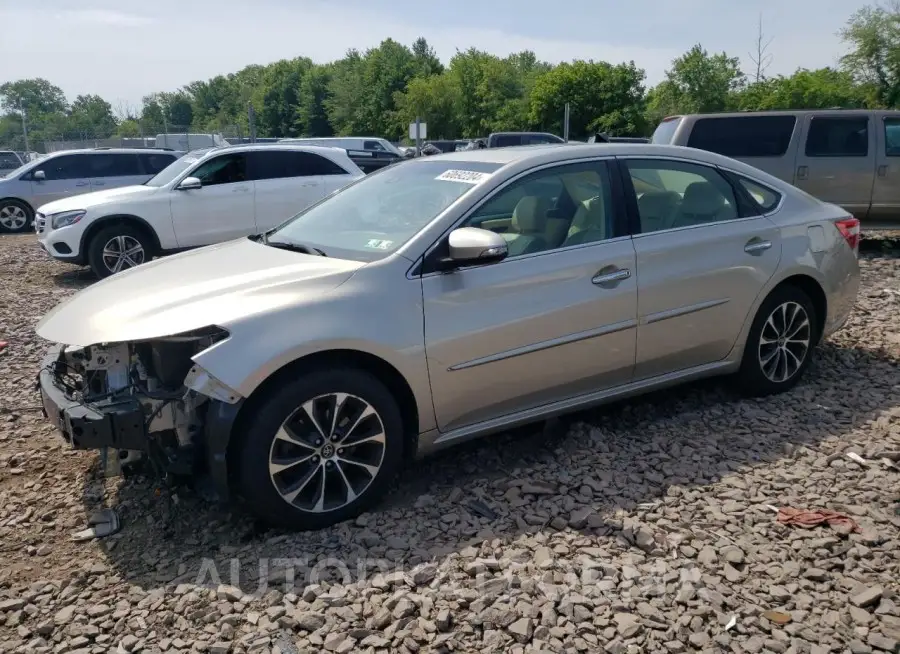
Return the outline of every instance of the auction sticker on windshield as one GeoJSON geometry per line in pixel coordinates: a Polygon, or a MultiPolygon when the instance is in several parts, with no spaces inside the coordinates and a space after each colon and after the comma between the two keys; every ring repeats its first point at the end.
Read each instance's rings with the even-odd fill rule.
{"type": "Polygon", "coordinates": [[[435,178],[436,180],[460,182],[472,184],[477,184],[491,176],[487,173],[467,170],[458,170],[452,169],[444,172],[435,178]]]}
{"type": "Polygon", "coordinates": [[[394,241],[388,240],[375,239],[371,239],[367,242],[366,247],[372,249],[385,250],[389,250],[394,241]]]}

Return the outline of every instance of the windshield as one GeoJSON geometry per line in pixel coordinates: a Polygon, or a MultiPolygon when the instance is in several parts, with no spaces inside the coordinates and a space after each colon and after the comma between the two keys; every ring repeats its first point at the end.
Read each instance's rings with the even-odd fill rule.
{"type": "Polygon", "coordinates": [[[207,148],[192,151],[178,159],[162,170],[144,184],[147,186],[160,187],[167,185],[196,163],[207,153],[214,148],[207,148]]]}
{"type": "Polygon", "coordinates": [[[15,168],[11,170],[7,170],[0,166],[0,178],[5,177],[12,178],[24,173],[28,170],[34,166],[31,165],[35,162],[29,162],[15,168]]]}
{"type": "Polygon", "coordinates": [[[346,187],[284,223],[267,237],[270,241],[300,244],[321,249],[329,256],[360,261],[373,261],[385,257],[405,243],[454,202],[499,168],[501,164],[481,162],[444,160],[432,161],[419,160],[390,165],[346,187]]]}

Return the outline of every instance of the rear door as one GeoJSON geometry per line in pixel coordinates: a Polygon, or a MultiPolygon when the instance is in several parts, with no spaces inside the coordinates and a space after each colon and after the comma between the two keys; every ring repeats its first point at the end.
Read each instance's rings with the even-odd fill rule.
{"type": "Polygon", "coordinates": [[[874,181],[871,206],[866,220],[867,226],[877,227],[882,226],[895,226],[900,223],[900,115],[896,112],[877,112],[874,119],[878,146],[876,161],[876,175],[874,181]]]}
{"type": "Polygon", "coordinates": [[[823,201],[840,205],[861,220],[866,219],[871,204],[876,168],[876,132],[871,115],[860,113],[837,113],[817,113],[807,118],[803,127],[803,145],[797,159],[797,168],[794,183],[797,187],[823,201]]]}
{"type": "Polygon", "coordinates": [[[621,167],[626,187],[640,221],[634,237],[638,291],[638,319],[635,381],[722,361],[733,348],[754,301],[776,270],[781,256],[780,232],[717,168],[668,158],[621,158],[621,167]]]}
{"type": "Polygon", "coordinates": [[[202,184],[201,189],[189,190],[172,189],[171,194],[171,210],[174,228],[179,247],[189,247],[206,245],[233,239],[256,232],[254,208],[254,186],[247,176],[247,155],[242,152],[232,152],[209,158],[198,165],[187,175],[199,178],[202,184]]]}
{"type": "Polygon", "coordinates": [[[87,154],[73,154],[47,158],[30,173],[35,209],[42,205],[63,198],[84,193],[90,192],[91,188],[90,177],[90,163],[87,154]],[[34,174],[43,170],[44,179],[36,179],[34,174]]]}
{"type": "Polygon", "coordinates": [[[687,142],[687,146],[716,153],[743,161],[789,183],[793,183],[797,149],[796,144],[799,140],[800,126],[796,114],[774,114],[759,116],[700,116],[694,120],[687,142]]]}
{"type": "Polygon", "coordinates": [[[273,149],[248,152],[249,172],[255,188],[255,210],[257,231],[262,232],[276,226],[327,195],[322,173],[331,162],[314,153],[273,149]]]}
{"type": "Polygon", "coordinates": [[[96,191],[132,185],[142,184],[148,178],[142,174],[142,170],[136,153],[97,153],[87,155],[90,166],[90,174],[91,190],[96,191]]]}

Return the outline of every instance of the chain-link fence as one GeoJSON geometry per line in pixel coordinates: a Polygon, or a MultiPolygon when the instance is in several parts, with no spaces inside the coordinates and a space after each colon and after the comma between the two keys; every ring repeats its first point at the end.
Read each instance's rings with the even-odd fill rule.
{"type": "Polygon", "coordinates": [[[250,142],[249,129],[240,125],[229,125],[216,129],[200,129],[187,125],[143,125],[137,120],[126,120],[114,125],[91,125],[78,129],[53,125],[27,124],[27,133],[21,129],[0,134],[0,150],[11,150],[31,156],[75,149],[106,148],[168,148],[173,150],[188,151],[208,147],[250,142]]]}

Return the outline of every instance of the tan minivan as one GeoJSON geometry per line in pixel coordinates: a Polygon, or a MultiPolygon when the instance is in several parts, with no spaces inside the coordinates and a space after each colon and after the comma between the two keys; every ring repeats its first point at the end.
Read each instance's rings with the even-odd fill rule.
{"type": "Polygon", "coordinates": [[[864,229],[900,228],[900,111],[837,110],[751,112],[674,116],[665,118],[655,130],[651,142],[655,144],[681,145],[710,151],[740,160],[786,181],[823,201],[840,205],[859,218],[864,229]]]}

